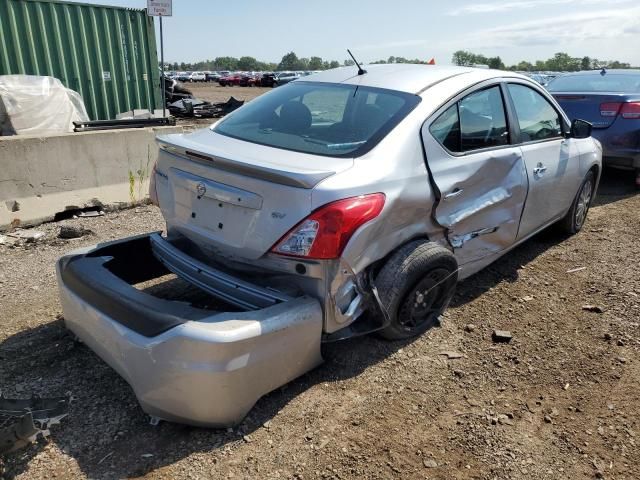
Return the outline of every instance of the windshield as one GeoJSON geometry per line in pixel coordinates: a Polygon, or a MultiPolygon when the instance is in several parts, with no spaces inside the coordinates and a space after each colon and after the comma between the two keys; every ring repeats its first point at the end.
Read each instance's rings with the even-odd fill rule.
{"type": "Polygon", "coordinates": [[[557,77],[548,84],[547,89],[552,92],[610,92],[633,93],[640,93],[640,73],[631,74],[614,74],[610,73],[602,75],[599,71],[592,74],[586,75],[568,75],[557,77]]]}
{"type": "Polygon", "coordinates": [[[255,99],[227,117],[213,128],[215,132],[242,140],[283,149],[336,157],[359,156],[372,148],[419,103],[420,99],[417,95],[383,89],[350,85],[296,81],[276,89],[255,99]]]}

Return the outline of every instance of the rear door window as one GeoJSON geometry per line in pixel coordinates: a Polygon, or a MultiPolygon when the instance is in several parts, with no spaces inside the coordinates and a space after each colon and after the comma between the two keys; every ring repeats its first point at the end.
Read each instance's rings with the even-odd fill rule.
{"type": "Polygon", "coordinates": [[[475,92],[467,96],[449,108],[436,119],[430,127],[430,132],[444,147],[453,152],[465,152],[510,144],[503,100],[499,85],[475,92]]]}
{"type": "Polygon", "coordinates": [[[562,124],[560,115],[546,98],[533,89],[524,85],[518,84],[508,84],[508,89],[512,99],[520,129],[522,142],[537,141],[558,138],[562,136],[562,124]]]}

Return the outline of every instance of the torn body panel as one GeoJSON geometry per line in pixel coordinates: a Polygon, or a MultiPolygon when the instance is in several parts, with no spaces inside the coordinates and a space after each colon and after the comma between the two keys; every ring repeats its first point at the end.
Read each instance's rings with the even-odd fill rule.
{"type": "Polygon", "coordinates": [[[25,446],[35,441],[39,435],[48,436],[50,427],[59,423],[68,414],[69,398],[65,397],[51,398],[11,399],[0,396],[0,454],[7,453],[25,446]]]}
{"type": "Polygon", "coordinates": [[[442,195],[435,208],[435,219],[446,231],[446,236],[460,265],[465,264],[504,250],[514,243],[516,239],[520,220],[527,194],[527,179],[520,147],[509,147],[491,151],[476,151],[461,155],[450,154],[427,133],[423,132],[423,137],[428,150],[441,152],[427,158],[435,182],[442,195]]]}

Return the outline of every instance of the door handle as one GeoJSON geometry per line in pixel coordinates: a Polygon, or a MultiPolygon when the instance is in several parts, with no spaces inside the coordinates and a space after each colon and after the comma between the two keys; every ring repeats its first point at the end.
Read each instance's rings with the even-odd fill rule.
{"type": "Polygon", "coordinates": [[[451,192],[445,195],[443,199],[448,200],[456,197],[462,194],[463,193],[463,189],[457,188],[451,192]]]}
{"type": "Polygon", "coordinates": [[[538,163],[538,164],[533,170],[533,174],[536,176],[540,176],[548,169],[542,163],[538,163]]]}

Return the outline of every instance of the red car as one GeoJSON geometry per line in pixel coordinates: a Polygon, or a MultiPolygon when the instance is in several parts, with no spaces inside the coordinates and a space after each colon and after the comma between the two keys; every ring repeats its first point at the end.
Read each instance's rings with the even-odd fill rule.
{"type": "Polygon", "coordinates": [[[218,79],[218,82],[220,86],[236,86],[240,85],[242,75],[236,74],[232,74],[225,76],[218,79]]]}

